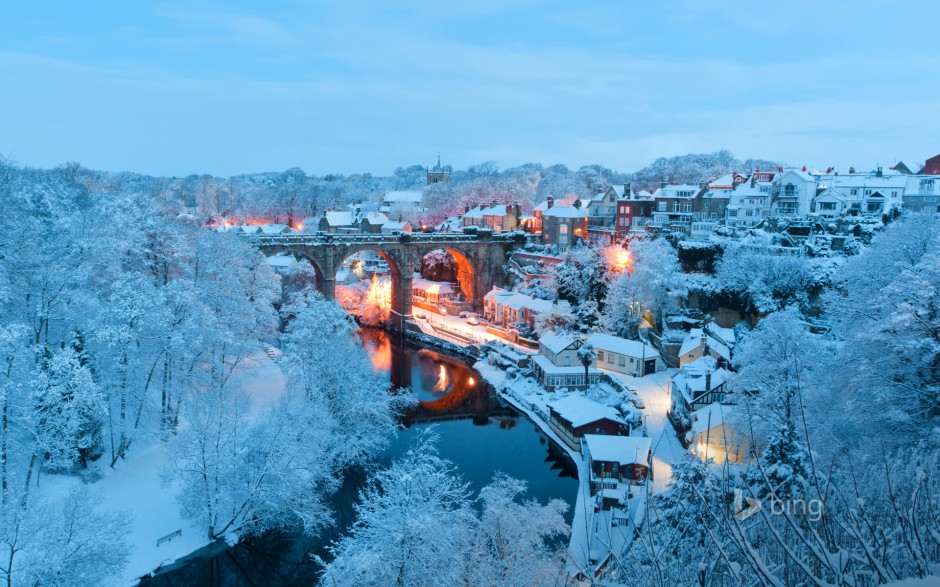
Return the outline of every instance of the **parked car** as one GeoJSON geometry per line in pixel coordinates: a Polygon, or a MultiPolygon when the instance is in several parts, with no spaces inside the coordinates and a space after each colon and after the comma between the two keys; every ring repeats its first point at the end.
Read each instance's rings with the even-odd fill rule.
{"type": "Polygon", "coordinates": [[[480,323],[476,316],[468,316],[466,319],[467,324],[474,325],[479,325],[480,323]]]}
{"type": "Polygon", "coordinates": [[[421,313],[415,313],[414,315],[416,319],[425,320],[427,319],[427,316],[425,314],[421,313]]]}
{"type": "Polygon", "coordinates": [[[635,394],[629,399],[637,409],[645,409],[645,403],[641,397],[635,394]]]}

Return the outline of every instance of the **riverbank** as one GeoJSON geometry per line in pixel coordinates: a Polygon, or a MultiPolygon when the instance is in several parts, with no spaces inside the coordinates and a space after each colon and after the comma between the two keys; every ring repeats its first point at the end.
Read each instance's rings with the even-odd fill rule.
{"type": "MultiPolygon", "coordinates": [[[[671,478],[670,462],[683,457],[677,438],[673,444],[669,439],[666,429],[665,409],[655,414],[652,423],[654,434],[653,465],[661,476],[657,483],[652,478],[640,490],[631,494],[626,508],[600,509],[591,495],[589,466],[584,456],[561,440],[549,424],[548,403],[560,397],[558,392],[549,393],[531,379],[507,379],[506,372],[481,359],[474,367],[495,388],[502,399],[527,416],[549,438],[563,448],[577,466],[579,482],[569,550],[571,576],[578,574],[596,578],[608,572],[607,563],[618,560],[628,552],[639,529],[645,521],[647,501],[651,492],[664,490],[671,478]]],[[[621,381],[633,389],[642,389],[641,397],[645,396],[648,403],[658,408],[663,407],[663,389],[667,387],[670,372],[662,372],[645,378],[629,377],[621,381]]],[[[615,391],[605,391],[599,386],[591,392],[591,399],[610,405],[616,405],[625,399],[615,391]]],[[[644,436],[650,435],[644,425],[640,430],[644,436]]]]}

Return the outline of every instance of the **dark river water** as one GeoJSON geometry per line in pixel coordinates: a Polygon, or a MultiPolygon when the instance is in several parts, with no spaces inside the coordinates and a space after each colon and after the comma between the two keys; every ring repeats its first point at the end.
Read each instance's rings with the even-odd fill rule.
{"type": "MultiPolygon", "coordinates": [[[[383,465],[404,453],[417,435],[428,426],[435,426],[439,437],[438,446],[441,455],[454,463],[463,479],[476,495],[498,471],[528,482],[528,497],[544,502],[550,499],[561,499],[570,505],[567,520],[570,525],[573,514],[571,510],[578,489],[574,466],[563,451],[546,439],[530,421],[510,407],[501,404],[494,392],[471,367],[459,359],[404,343],[382,330],[364,329],[360,335],[377,371],[386,372],[395,387],[411,386],[420,403],[405,415],[403,427],[380,460],[383,465]]],[[[343,486],[331,501],[337,523],[317,537],[269,535],[229,547],[222,543],[208,546],[140,584],[149,586],[273,586],[314,585],[320,567],[309,557],[311,553],[327,557],[325,546],[343,534],[354,519],[354,505],[366,478],[365,472],[357,470],[346,474],[343,486]]]]}

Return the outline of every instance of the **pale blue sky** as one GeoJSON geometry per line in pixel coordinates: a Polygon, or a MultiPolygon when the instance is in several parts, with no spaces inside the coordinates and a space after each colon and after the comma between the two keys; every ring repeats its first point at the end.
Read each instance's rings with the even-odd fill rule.
{"type": "Polygon", "coordinates": [[[873,166],[940,154],[940,52],[937,40],[940,2],[803,1],[511,2],[488,0],[453,2],[322,2],[270,0],[266,2],[8,2],[0,19],[0,153],[24,165],[49,166],[75,160],[90,168],[180,176],[198,172],[223,175],[301,167],[309,173],[368,171],[384,175],[401,165],[433,163],[437,156],[458,167],[493,159],[503,168],[527,162],[564,163],[572,167],[595,162],[626,172],[640,168],[659,156],[728,149],[740,157],[776,158],[795,165],[873,166]]]}

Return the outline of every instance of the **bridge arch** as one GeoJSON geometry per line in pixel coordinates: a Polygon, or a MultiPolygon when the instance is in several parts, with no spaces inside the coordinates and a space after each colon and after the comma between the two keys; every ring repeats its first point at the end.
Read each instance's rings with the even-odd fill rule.
{"type": "Polygon", "coordinates": [[[253,242],[267,254],[286,253],[308,260],[321,279],[319,284],[324,297],[332,300],[335,296],[335,277],[344,260],[360,251],[375,251],[388,263],[392,281],[392,327],[403,328],[405,319],[412,315],[412,291],[413,269],[426,254],[438,249],[445,250],[455,259],[463,279],[458,279],[465,297],[478,309],[482,306],[482,298],[493,286],[501,272],[506,259],[506,252],[513,244],[507,240],[485,239],[469,235],[349,235],[300,234],[296,235],[253,235],[241,237],[253,242]]]}

